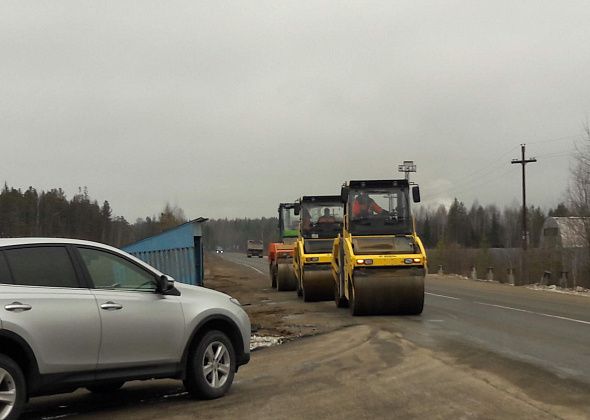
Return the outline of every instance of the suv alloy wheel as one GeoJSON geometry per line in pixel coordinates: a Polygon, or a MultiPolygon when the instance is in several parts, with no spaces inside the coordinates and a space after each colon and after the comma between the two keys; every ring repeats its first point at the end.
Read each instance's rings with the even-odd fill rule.
{"type": "Polygon", "coordinates": [[[21,370],[13,360],[0,353],[0,420],[10,420],[18,418],[22,410],[25,399],[25,381],[24,376],[21,370]]]}
{"type": "Polygon", "coordinates": [[[220,397],[224,395],[230,387],[234,377],[235,371],[235,354],[233,346],[228,337],[220,331],[214,330],[208,332],[202,337],[189,356],[189,363],[187,371],[187,377],[185,381],[185,387],[191,396],[207,399],[212,399],[220,397]]]}

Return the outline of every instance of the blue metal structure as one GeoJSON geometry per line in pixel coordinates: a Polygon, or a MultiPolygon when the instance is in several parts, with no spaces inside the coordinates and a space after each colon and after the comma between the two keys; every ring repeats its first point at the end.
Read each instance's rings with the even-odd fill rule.
{"type": "Polygon", "coordinates": [[[160,271],[171,276],[177,281],[188,284],[203,286],[204,273],[202,231],[201,224],[209,219],[203,218],[198,218],[167,230],[158,235],[153,236],[123,247],[122,249],[156,268],[160,271]]]}

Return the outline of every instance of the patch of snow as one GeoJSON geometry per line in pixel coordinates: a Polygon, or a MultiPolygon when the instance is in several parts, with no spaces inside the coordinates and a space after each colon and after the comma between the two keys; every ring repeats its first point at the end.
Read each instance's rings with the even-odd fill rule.
{"type": "Polygon", "coordinates": [[[266,336],[252,335],[250,343],[250,350],[252,351],[261,348],[269,347],[279,345],[283,343],[284,337],[280,336],[266,336]]]}
{"type": "Polygon", "coordinates": [[[567,289],[561,288],[555,285],[545,285],[535,284],[533,285],[529,285],[525,287],[535,290],[540,290],[573,295],[586,296],[590,297],[590,289],[586,289],[582,287],[578,286],[574,289],[567,289]]]}
{"type": "Polygon", "coordinates": [[[165,399],[179,397],[188,395],[188,392],[184,391],[182,392],[180,392],[172,394],[167,394],[162,397],[165,399]]]}

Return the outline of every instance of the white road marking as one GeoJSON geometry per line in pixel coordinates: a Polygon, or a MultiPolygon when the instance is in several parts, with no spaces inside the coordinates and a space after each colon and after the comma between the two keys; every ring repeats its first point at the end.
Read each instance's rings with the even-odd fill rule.
{"type": "Polygon", "coordinates": [[[242,264],[244,265],[251,268],[252,269],[261,274],[264,274],[264,272],[252,266],[247,264],[242,264]]]}
{"type": "Polygon", "coordinates": [[[232,261],[250,268],[261,274],[265,274],[264,272],[251,265],[248,264],[232,258],[233,259],[229,259],[232,261]]]}
{"type": "Polygon", "coordinates": [[[461,300],[460,298],[454,297],[443,295],[433,293],[429,292],[425,292],[425,294],[440,297],[455,300],[461,300]]]}
{"type": "Polygon", "coordinates": [[[590,325],[590,321],[587,321],[571,318],[555,315],[538,312],[531,311],[523,309],[504,306],[495,304],[491,304],[482,302],[474,301],[474,303],[486,306],[494,307],[526,313],[547,317],[564,320],[583,324],[590,325]]]}

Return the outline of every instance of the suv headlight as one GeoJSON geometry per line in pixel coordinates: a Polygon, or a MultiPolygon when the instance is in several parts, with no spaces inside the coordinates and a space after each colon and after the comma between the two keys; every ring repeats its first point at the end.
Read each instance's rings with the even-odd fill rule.
{"type": "Polygon", "coordinates": [[[241,305],[239,301],[235,298],[231,297],[229,300],[233,303],[236,304],[236,305],[241,307],[241,305]]]}

